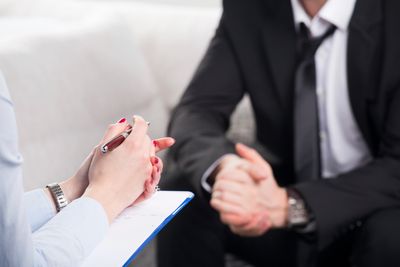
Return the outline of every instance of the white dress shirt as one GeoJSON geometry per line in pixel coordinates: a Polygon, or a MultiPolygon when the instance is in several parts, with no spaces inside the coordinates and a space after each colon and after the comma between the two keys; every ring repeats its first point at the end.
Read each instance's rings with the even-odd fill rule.
{"type": "Polygon", "coordinates": [[[82,198],[74,201],[55,216],[49,199],[44,194],[43,190],[36,190],[23,195],[23,187],[21,173],[22,158],[18,151],[17,140],[17,133],[13,106],[4,80],[0,72],[0,211],[0,267],[29,266],[78,266],[102,239],[108,228],[108,220],[104,210],[98,202],[90,198],[82,198]]]}
{"type": "MultiPolygon", "coordinates": [[[[298,0],[291,0],[295,25],[297,29],[300,23],[304,23],[309,28],[311,35],[315,37],[324,34],[331,25],[335,25],[337,28],[333,35],[326,39],[320,46],[315,54],[316,70],[316,87],[318,99],[319,124],[322,173],[323,178],[331,178],[361,166],[369,162],[373,158],[356,122],[353,114],[349,98],[347,72],[347,51],[348,29],[349,25],[355,6],[356,0],[328,0],[316,16],[311,19],[307,14],[298,0]]],[[[221,160],[219,159],[205,172],[202,178],[202,186],[206,191],[211,192],[211,187],[206,180],[221,160]]]]}
{"type": "Polygon", "coordinates": [[[316,70],[316,81],[319,117],[322,176],[325,178],[330,178],[349,171],[365,164],[371,160],[372,156],[366,143],[355,120],[349,98],[347,72],[347,55],[348,27],[356,4],[356,0],[328,0],[316,16],[311,19],[306,13],[298,0],[291,0],[293,9],[294,21],[297,28],[302,21],[309,29],[312,36],[319,36],[326,32],[331,25],[335,25],[337,28],[334,34],[323,42],[315,54],[316,70]]]}

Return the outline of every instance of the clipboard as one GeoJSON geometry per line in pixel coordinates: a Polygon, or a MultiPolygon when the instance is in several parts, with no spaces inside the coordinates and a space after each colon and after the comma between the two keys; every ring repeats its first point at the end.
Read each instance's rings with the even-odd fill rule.
{"type": "Polygon", "coordinates": [[[123,211],[111,225],[107,234],[100,244],[94,250],[83,262],[81,266],[86,267],[111,266],[128,266],[151,240],[193,199],[194,195],[192,192],[180,191],[159,191],[151,198],[137,205],[130,207],[123,211]]]}

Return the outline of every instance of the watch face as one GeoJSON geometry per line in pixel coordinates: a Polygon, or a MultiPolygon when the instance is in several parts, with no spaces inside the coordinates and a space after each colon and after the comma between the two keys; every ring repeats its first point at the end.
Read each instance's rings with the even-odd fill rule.
{"type": "Polygon", "coordinates": [[[308,222],[308,214],[303,201],[301,199],[297,199],[291,196],[289,196],[289,200],[288,219],[290,225],[295,227],[298,226],[303,226],[307,224],[308,222]]]}

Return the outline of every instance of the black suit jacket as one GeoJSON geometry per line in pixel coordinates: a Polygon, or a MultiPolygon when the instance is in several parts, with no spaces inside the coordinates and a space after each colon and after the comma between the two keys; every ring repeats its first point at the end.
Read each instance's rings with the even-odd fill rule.
{"type": "Polygon", "coordinates": [[[350,23],[347,55],[349,95],[356,120],[374,158],[371,163],[341,175],[337,178],[297,184],[293,168],[293,86],[296,56],[295,52],[296,36],[290,0],[225,0],[224,11],[220,24],[204,58],[175,111],[169,129],[169,134],[177,139],[177,143],[171,151],[172,158],[196,189],[197,193],[201,194],[200,178],[208,167],[222,155],[234,151],[233,145],[225,136],[232,112],[245,93],[251,98],[257,126],[257,139],[273,156],[270,161],[279,184],[283,186],[293,185],[303,196],[315,215],[319,248],[323,249],[345,232],[348,226],[378,210],[399,206],[400,198],[400,0],[358,0],[350,23]]]}

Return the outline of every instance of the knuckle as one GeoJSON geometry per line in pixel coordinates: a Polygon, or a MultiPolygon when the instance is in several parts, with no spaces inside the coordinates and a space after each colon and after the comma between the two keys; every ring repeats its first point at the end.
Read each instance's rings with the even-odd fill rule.
{"type": "Polygon", "coordinates": [[[214,191],[218,190],[221,186],[221,180],[216,180],[216,182],[214,184],[213,189],[214,191]]]}
{"type": "Polygon", "coordinates": [[[143,127],[147,127],[147,125],[143,117],[139,116],[135,116],[134,118],[135,122],[135,126],[138,125],[136,126],[143,127]]]}
{"type": "Polygon", "coordinates": [[[218,183],[219,181],[218,185],[218,189],[220,190],[223,190],[224,188],[225,186],[226,188],[226,180],[219,180],[218,183]]]}
{"type": "Polygon", "coordinates": [[[218,190],[218,181],[216,181],[212,186],[212,192],[214,195],[214,192],[218,190]]]}
{"type": "Polygon", "coordinates": [[[96,151],[100,150],[100,148],[102,144],[103,143],[101,143],[97,144],[97,145],[93,147],[92,152],[92,153],[96,153],[96,151]]]}
{"type": "Polygon", "coordinates": [[[139,150],[140,146],[140,142],[139,142],[136,140],[131,140],[129,143],[129,145],[131,149],[136,151],[139,150]]]}
{"type": "Polygon", "coordinates": [[[226,176],[222,173],[219,173],[215,178],[215,184],[219,183],[221,180],[226,179],[224,177],[226,176]]]}
{"type": "Polygon", "coordinates": [[[157,158],[159,163],[158,164],[160,168],[163,168],[164,167],[164,163],[162,159],[158,157],[155,158],[157,158]]]}
{"type": "Polygon", "coordinates": [[[135,124],[137,122],[144,121],[143,117],[139,115],[134,115],[133,118],[135,120],[135,124]]]}
{"type": "MultiPolygon", "coordinates": [[[[141,161],[145,162],[149,162],[150,164],[150,160],[149,157],[146,153],[142,153],[141,156],[141,161]]],[[[153,166],[151,164],[148,165],[153,166]]]]}
{"type": "Polygon", "coordinates": [[[236,177],[239,179],[245,180],[250,178],[250,177],[249,173],[245,172],[242,172],[235,174],[235,178],[236,177]]]}
{"type": "Polygon", "coordinates": [[[226,170],[220,173],[221,175],[221,180],[225,180],[230,178],[229,177],[237,175],[238,171],[234,169],[228,169],[230,170],[226,170]]]}
{"type": "Polygon", "coordinates": [[[221,171],[217,172],[215,178],[216,176],[216,180],[221,179],[223,176],[224,178],[224,176],[226,172],[226,170],[222,170],[224,169],[220,170],[221,171]]]}

